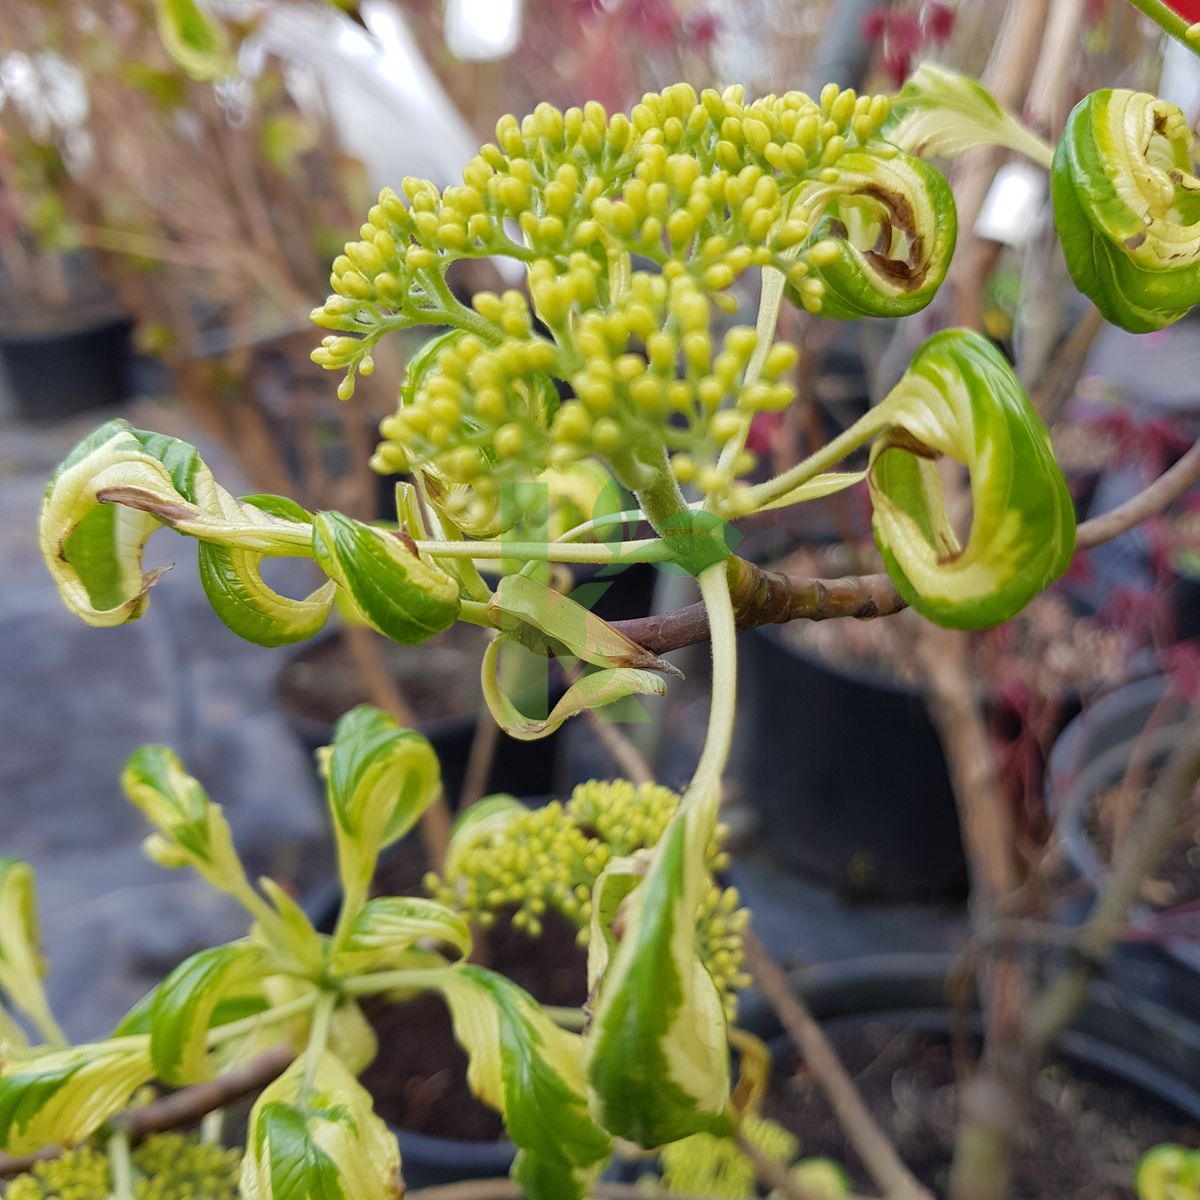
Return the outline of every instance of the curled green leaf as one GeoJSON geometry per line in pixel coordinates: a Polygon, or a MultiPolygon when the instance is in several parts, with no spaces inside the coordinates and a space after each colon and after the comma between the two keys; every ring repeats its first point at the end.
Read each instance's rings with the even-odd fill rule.
{"type": "Polygon", "coordinates": [[[121,419],[105,423],[76,446],[52,476],[43,499],[38,543],[66,608],[92,626],[111,627],[140,617],[162,569],[143,571],[142,552],[152,533],[163,524],[201,541],[201,576],[215,612],[236,633],[264,644],[278,644],[308,636],[321,626],[333,594],[328,584],[300,602],[276,594],[262,579],[258,567],[265,556],[312,556],[309,514],[279,497],[256,496],[240,502],[216,482],[193,446],[177,439],[135,429],[121,419]]]}
{"type": "Polygon", "coordinates": [[[566,652],[587,663],[605,668],[628,667],[656,671],[677,677],[682,675],[674,665],[654,655],[577,602],[539,581],[521,574],[507,575],[501,580],[489,605],[489,614],[500,629],[527,648],[542,654],[566,652]]]}
{"type": "Polygon", "coordinates": [[[189,866],[220,891],[237,895],[250,889],[221,806],[212,802],[199,782],[187,772],[177,755],[166,746],[146,745],[136,750],[127,761],[121,775],[121,785],[127,797],[157,830],[146,843],[147,853],[161,865],[174,868],[189,866]]]}
{"type": "Polygon", "coordinates": [[[505,978],[483,968],[465,965],[422,973],[421,985],[441,991],[451,1012],[456,1036],[469,1056],[468,1082],[477,1096],[502,1114],[509,1135],[519,1149],[511,1175],[532,1200],[581,1200],[611,1154],[611,1139],[590,1114],[582,1064],[581,1038],[554,1025],[527,993],[505,978]]]}
{"type": "Polygon", "coordinates": [[[1050,145],[1005,110],[977,80],[939,64],[926,61],[911,73],[900,92],[891,102],[892,117],[883,130],[883,138],[912,155],[952,158],[976,146],[995,145],[1018,151],[1044,167],[1049,167],[1052,154],[1050,145]]]}
{"type": "MultiPolygon", "coordinates": [[[[890,156],[855,151],[840,158],[835,180],[803,194],[804,206],[824,205],[824,216],[812,237],[830,248],[828,254],[810,253],[810,277],[824,284],[819,311],[824,316],[840,319],[908,316],[926,307],[943,281],[953,253],[957,228],[956,208],[949,185],[937,169],[915,157],[897,152],[890,156]]],[[[804,303],[806,282],[800,285],[798,301],[804,303]]]]}
{"type": "Polygon", "coordinates": [[[210,81],[232,73],[235,68],[228,41],[222,28],[197,0],[155,0],[159,33],[165,47],[170,55],[189,76],[200,81],[210,81]]]}
{"type": "Polygon", "coordinates": [[[589,944],[589,979],[599,990],[587,1039],[587,1069],[594,1113],[608,1131],[651,1149],[699,1132],[727,1133],[730,1074],[726,1015],[719,991],[698,957],[695,914],[708,876],[703,864],[703,842],[697,841],[705,820],[701,809],[681,810],[669,825],[639,883],[641,867],[621,860],[598,880],[593,907],[593,935],[589,944]],[[615,920],[622,930],[618,941],[611,932],[615,920]]]}
{"type": "Polygon", "coordinates": [[[463,958],[470,954],[472,943],[470,928],[460,915],[433,900],[417,897],[381,897],[368,902],[359,913],[334,958],[331,969],[337,974],[350,974],[403,966],[405,956],[411,947],[419,943],[450,948],[463,958]]]}
{"type": "Polygon", "coordinates": [[[452,625],[457,618],[460,606],[458,585],[444,570],[419,556],[400,536],[334,512],[317,513],[313,526],[313,547],[318,563],[342,589],[360,615],[375,629],[399,644],[418,644],[452,625]]]}
{"type": "Polygon", "coordinates": [[[1174,323],[1200,301],[1200,181],[1195,172],[1196,140],[1180,108],[1148,94],[1121,89],[1104,89],[1087,96],[1072,110],[1054,156],[1051,184],[1056,226],[1073,281],[1110,322],[1134,333],[1148,332],[1174,323]]]}
{"type": "Polygon", "coordinates": [[[0,856],[0,987],[15,1005],[45,1030],[56,1030],[42,983],[46,965],[39,948],[40,936],[34,874],[29,864],[13,857],[0,856]]]}
{"type": "Polygon", "coordinates": [[[327,797],[333,820],[343,884],[350,888],[363,888],[370,881],[379,852],[411,830],[440,789],[440,766],[429,741],[417,732],[400,727],[392,717],[368,705],[360,705],[343,716],[337,724],[327,763],[327,797]]]}
{"type": "Polygon", "coordinates": [[[121,1040],[95,1044],[85,1044],[8,1061],[0,1071],[0,1145],[10,1154],[30,1153],[49,1145],[69,1145],[79,1143],[98,1129],[108,1118],[127,1106],[134,1092],[154,1077],[148,1047],[141,1041],[121,1040]]]}
{"type": "Polygon", "coordinates": [[[935,334],[917,351],[907,372],[880,407],[877,419],[891,422],[871,448],[869,475],[875,538],[891,578],[906,601],[933,622],[956,628],[980,628],[1004,622],[1064,572],[1074,552],[1075,518],[1070,494],[1052,453],[1048,434],[1006,361],[987,340],[970,330],[954,329],[935,334]],[[969,467],[973,509],[970,535],[962,546],[946,513],[935,461],[943,454],[969,467]]]}
{"type": "Polygon", "coordinates": [[[1143,1155],[1137,1166],[1135,1180],[1138,1200],[1193,1200],[1200,1192],[1200,1151],[1191,1150],[1179,1145],[1167,1143],[1153,1147],[1143,1155]]]}
{"type": "Polygon", "coordinates": [[[484,654],[481,671],[483,694],[492,717],[509,736],[519,740],[535,740],[553,733],[568,719],[585,711],[600,708],[635,695],[660,696],[665,694],[666,686],[661,677],[648,670],[629,668],[607,668],[594,670],[574,681],[545,718],[533,718],[524,714],[506,694],[498,679],[499,656],[508,639],[504,634],[492,640],[484,654]]]}
{"type": "Polygon", "coordinates": [[[215,1065],[206,1052],[206,1040],[219,1002],[228,995],[254,995],[261,992],[261,980],[270,970],[268,957],[261,948],[248,942],[208,948],[192,955],[171,972],[155,992],[150,1014],[150,1044],[152,1061],[157,1076],[165,1082],[179,1086],[200,1082],[215,1075],[215,1065]]]}

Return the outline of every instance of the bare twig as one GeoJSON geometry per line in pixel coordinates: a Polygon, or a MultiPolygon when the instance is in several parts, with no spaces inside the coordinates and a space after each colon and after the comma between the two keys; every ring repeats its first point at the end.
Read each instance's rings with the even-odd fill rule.
{"type": "MultiPolygon", "coordinates": [[[[861,620],[893,615],[907,606],[886,574],[874,574],[830,580],[800,578],[768,570],[736,557],[730,559],[731,585],[739,630],[802,619],[814,621],[850,617],[861,620]]],[[[1200,441],[1160,477],[1141,492],[1112,511],[1079,524],[1075,543],[1079,551],[1091,549],[1116,537],[1162,511],[1200,481],[1200,441]]],[[[613,622],[615,627],[647,650],[659,655],[707,640],[709,633],[705,607],[700,602],[663,614],[613,622]]]]}
{"type": "Polygon", "coordinates": [[[930,1195],[912,1175],[872,1116],[856,1086],[819,1025],[791,986],[786,974],[756,935],[748,930],[742,935],[746,964],[801,1055],[806,1066],[823,1090],[848,1139],[879,1188],[886,1196],[911,1200],[931,1200],[930,1195]]]}
{"type": "Polygon", "coordinates": [[[654,774],[642,752],[626,734],[614,723],[591,709],[586,709],[585,715],[599,740],[605,747],[627,779],[638,784],[655,782],[654,774]]]}
{"type": "Polygon", "coordinates": [[[1110,871],[1099,890],[1097,901],[1077,940],[1074,961],[1052,981],[1038,999],[1029,1018],[1029,1053],[1040,1059],[1056,1035],[1070,1022],[1083,1002],[1096,964],[1112,950],[1145,883],[1157,866],[1189,804],[1200,777],[1200,706],[1195,706],[1179,732],[1178,743],[1149,794],[1139,820],[1130,836],[1117,845],[1110,871]]]}
{"type": "MultiPolygon", "coordinates": [[[[124,1111],[108,1121],[108,1129],[123,1132],[134,1142],[154,1134],[195,1124],[208,1113],[224,1107],[265,1086],[280,1075],[295,1058],[295,1049],[287,1043],[281,1043],[213,1079],[161,1096],[146,1105],[124,1111]]],[[[0,1177],[8,1177],[25,1172],[37,1163],[58,1157],[63,1151],[63,1147],[51,1146],[25,1156],[0,1156],[0,1177]]]]}
{"type": "Polygon", "coordinates": [[[1090,519],[1080,525],[1077,532],[1077,548],[1089,549],[1115,538],[1145,520],[1160,513],[1200,481],[1200,442],[1197,442],[1170,468],[1138,494],[1109,512],[1090,519]]]}

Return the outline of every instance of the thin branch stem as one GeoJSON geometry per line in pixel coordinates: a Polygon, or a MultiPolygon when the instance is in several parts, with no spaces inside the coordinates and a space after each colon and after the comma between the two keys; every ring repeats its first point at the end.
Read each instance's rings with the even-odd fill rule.
{"type": "Polygon", "coordinates": [[[1078,549],[1089,549],[1108,541],[1131,529],[1145,520],[1160,513],[1200,481],[1200,441],[1198,441],[1171,467],[1139,493],[1109,512],[1085,521],[1078,527],[1076,543],[1078,549]]]}
{"type": "Polygon", "coordinates": [[[671,561],[673,555],[666,543],[658,538],[612,543],[523,542],[502,540],[478,541],[415,541],[417,551],[435,558],[465,557],[475,559],[519,558],[542,561],[600,564],[671,561]]]}
{"type": "Polygon", "coordinates": [[[1028,1020],[1030,1050],[1040,1058],[1058,1033],[1069,1023],[1083,1002],[1096,964],[1112,950],[1144,885],[1160,861],[1190,803],[1200,775],[1200,706],[1195,706],[1180,731],[1177,744],[1145,802],[1141,816],[1131,835],[1117,846],[1110,871],[1100,889],[1097,901],[1077,940],[1075,961],[1055,978],[1037,1000],[1028,1020]]]}
{"type": "Polygon", "coordinates": [[[879,1188],[886,1196],[930,1200],[930,1195],[909,1171],[871,1114],[856,1086],[819,1025],[792,987],[785,972],[775,961],[756,934],[748,930],[742,935],[746,963],[803,1059],[806,1066],[823,1090],[847,1137],[879,1188]]]}
{"type": "Polygon", "coordinates": [[[654,774],[642,752],[615,722],[608,720],[601,714],[592,709],[586,709],[585,715],[597,737],[614,760],[626,779],[637,784],[654,783],[654,774]]]}

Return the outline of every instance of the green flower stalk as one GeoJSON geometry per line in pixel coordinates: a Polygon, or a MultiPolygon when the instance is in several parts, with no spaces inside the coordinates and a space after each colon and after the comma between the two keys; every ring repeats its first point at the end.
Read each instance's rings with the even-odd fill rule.
{"type": "MultiPolygon", "coordinates": [[[[438,902],[486,928],[493,924],[499,912],[514,909],[511,922],[534,938],[542,935],[544,913],[551,908],[576,926],[578,943],[588,945],[596,882],[614,859],[633,857],[654,848],[679,807],[679,796],[663,786],[616,781],[593,781],[578,785],[565,805],[557,801],[532,810],[509,797],[491,796],[466,811],[457,823],[443,874],[430,873],[424,881],[429,894],[438,902]]],[[[701,961],[719,988],[730,1020],[736,1015],[736,993],[750,984],[749,976],[742,970],[742,934],[750,914],[740,906],[738,890],[709,883],[696,916],[701,961]]],[[[709,872],[723,870],[729,858],[720,847],[727,831],[718,825],[705,856],[709,872]]]]}

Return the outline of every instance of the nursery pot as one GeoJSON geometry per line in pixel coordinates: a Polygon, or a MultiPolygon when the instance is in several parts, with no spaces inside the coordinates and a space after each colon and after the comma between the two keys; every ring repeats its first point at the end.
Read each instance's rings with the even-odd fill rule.
{"type": "MultiPolygon", "coordinates": [[[[1055,1043],[1053,1073],[1107,1092],[1117,1086],[1140,1121],[1163,1115],[1165,1140],[1200,1117],[1200,1027],[1103,982],[1092,987],[1082,1012],[1055,1043]]],[[[951,1006],[949,982],[957,964],[956,956],[941,954],[901,954],[852,959],[805,968],[792,974],[793,984],[836,1047],[886,1045],[902,1035],[913,1035],[914,1044],[945,1047],[963,1033],[975,1041],[982,1025],[974,1003],[962,1009],[951,1006]]],[[[946,1103],[942,1094],[918,1086],[928,1062],[919,1058],[911,1070],[891,1076],[886,1065],[878,1068],[890,1087],[873,1086],[865,1073],[857,1078],[877,1118],[885,1120],[879,1106],[899,1114],[897,1129],[908,1119],[919,1123],[909,1137],[911,1149],[928,1150],[922,1143],[937,1122],[921,1125],[931,1108],[946,1103]]],[[[776,1065],[776,1084],[768,1099],[766,1112],[787,1123],[784,1113],[800,1117],[802,1153],[843,1156],[838,1146],[821,1145],[822,1125],[812,1123],[807,1098],[789,1107],[779,1105],[784,1068],[795,1059],[794,1050],[771,1013],[752,999],[745,1006],[742,1022],[769,1043],[776,1065]]],[[[934,1154],[922,1164],[915,1154],[910,1164],[920,1175],[941,1174],[934,1154]]]]}
{"type": "MultiPolygon", "coordinates": [[[[1187,705],[1171,693],[1167,677],[1152,676],[1117,689],[1097,701],[1071,722],[1054,746],[1050,760],[1049,791],[1052,813],[1066,860],[1078,878],[1088,884],[1073,916],[1084,917],[1108,873],[1108,864],[1093,834],[1096,799],[1121,782],[1136,752],[1144,754],[1151,770],[1161,766],[1180,738],[1187,705]]],[[[1152,942],[1125,941],[1114,956],[1114,971],[1126,985],[1185,1013],[1200,1010],[1200,942],[1177,939],[1152,942]]],[[[1151,912],[1144,906],[1131,914],[1134,926],[1151,912]]]]}
{"type": "MultiPolygon", "coordinates": [[[[310,755],[333,740],[334,721],[326,715],[307,711],[296,689],[287,681],[297,679],[297,670],[318,680],[328,664],[344,662],[343,635],[340,630],[329,630],[304,645],[289,658],[276,681],[276,697],[291,728],[310,755]]],[[[484,793],[504,792],[516,795],[543,795],[552,792],[556,783],[558,733],[533,741],[522,741],[500,734],[487,780],[484,793]]],[[[415,727],[430,740],[440,762],[444,792],[451,804],[456,804],[462,791],[468,760],[478,724],[478,708],[463,709],[417,719],[415,727]]],[[[402,652],[415,658],[424,652],[425,646],[404,647],[402,652]]],[[[367,697],[359,696],[347,708],[367,697]]],[[[472,678],[473,697],[478,685],[472,678]]],[[[472,670],[478,672],[478,655],[472,670]]]]}
{"type": "MultiPolygon", "coordinates": [[[[455,1040],[443,1001],[428,994],[401,1006],[367,1008],[379,1041],[379,1056],[362,1076],[384,1118],[395,1118],[399,1097],[420,1128],[406,1128],[402,1121],[388,1119],[400,1145],[405,1183],[411,1189],[508,1175],[516,1149],[500,1132],[499,1118],[470,1095],[465,1082],[465,1059],[455,1040]]],[[[535,941],[501,921],[487,933],[487,965],[509,977],[546,1003],[580,1005],[586,997],[586,954],[575,944],[575,929],[563,920],[546,924],[547,938],[535,941]]],[[[386,851],[376,872],[375,885],[384,894],[423,894],[424,856],[419,839],[411,836],[386,851]]],[[[341,887],[333,881],[306,907],[316,927],[323,931],[333,930],[341,900],[341,887]]],[[[532,806],[543,802],[545,798],[525,801],[532,806]]]]}
{"type": "Polygon", "coordinates": [[[0,333],[0,364],[10,387],[14,408],[19,417],[32,421],[52,421],[95,408],[115,406],[128,399],[133,358],[130,322],[124,318],[71,332],[26,336],[0,333]]]}
{"type": "Polygon", "coordinates": [[[895,900],[956,897],[966,894],[967,876],[955,803],[940,743],[920,693],[863,670],[830,663],[793,645],[776,627],[764,626],[743,635],[742,772],[745,799],[760,815],[766,849],[783,865],[849,895],[895,900]]]}

